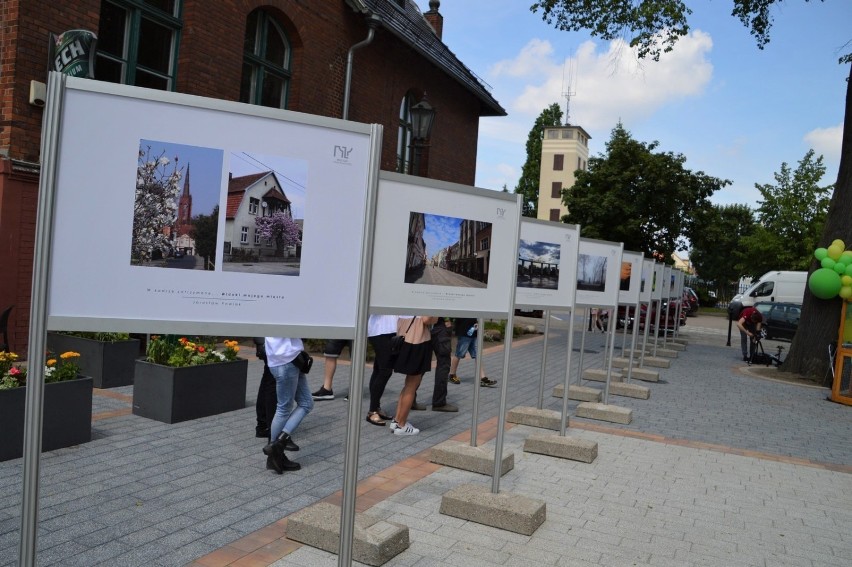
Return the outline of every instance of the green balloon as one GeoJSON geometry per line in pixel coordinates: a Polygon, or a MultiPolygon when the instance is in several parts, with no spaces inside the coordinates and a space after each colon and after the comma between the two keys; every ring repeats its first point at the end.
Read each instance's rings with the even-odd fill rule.
{"type": "Polygon", "coordinates": [[[847,265],[848,265],[852,264],[852,251],[848,250],[845,250],[841,255],[838,261],[842,262],[847,265]]]}
{"type": "Polygon", "coordinates": [[[821,299],[831,299],[837,296],[842,286],[840,275],[832,269],[821,268],[813,272],[810,276],[808,282],[808,286],[813,295],[821,299]]]}
{"type": "Polygon", "coordinates": [[[851,276],[852,276],[852,264],[846,266],[846,275],[851,276]]]}
{"type": "Polygon", "coordinates": [[[815,258],[820,261],[827,257],[828,252],[826,248],[820,247],[815,250],[814,253],[815,258]]]}
{"type": "Polygon", "coordinates": [[[821,260],[821,264],[822,268],[829,269],[833,269],[836,263],[832,258],[826,257],[821,260]]]}
{"type": "Polygon", "coordinates": [[[846,271],[847,266],[844,264],[840,262],[836,262],[833,267],[833,270],[839,274],[840,275],[844,275],[846,271]]]}

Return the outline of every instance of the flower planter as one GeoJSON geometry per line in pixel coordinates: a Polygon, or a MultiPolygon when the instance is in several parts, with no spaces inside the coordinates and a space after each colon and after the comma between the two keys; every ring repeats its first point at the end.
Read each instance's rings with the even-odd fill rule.
{"type": "Polygon", "coordinates": [[[241,409],[246,406],[247,360],[243,360],[184,367],[169,367],[137,359],[135,373],[133,399],[133,414],[170,424],[241,409]]]}
{"type": "MultiPolygon", "coordinates": [[[[45,384],[42,426],[42,451],[48,451],[85,443],[91,440],[93,379],[82,375],[79,379],[45,384]]],[[[8,390],[0,390],[0,461],[21,457],[23,453],[23,441],[26,387],[21,387],[8,390]]]]}
{"type": "Polygon", "coordinates": [[[107,342],[56,333],[48,333],[47,340],[48,349],[57,352],[73,351],[79,352],[81,356],[78,363],[82,374],[93,377],[94,388],[110,388],[129,385],[133,384],[134,378],[135,362],[139,355],[140,341],[136,339],[132,339],[121,341],[107,342]]]}

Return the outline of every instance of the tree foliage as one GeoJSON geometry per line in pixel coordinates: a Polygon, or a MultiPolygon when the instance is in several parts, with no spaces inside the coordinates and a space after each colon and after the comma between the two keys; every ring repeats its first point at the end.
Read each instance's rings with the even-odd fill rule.
{"type": "Polygon", "coordinates": [[[731,299],[726,296],[727,284],[736,281],[743,273],[741,267],[743,263],[743,247],[742,240],[750,235],[755,228],[753,211],[746,205],[739,204],[727,205],[719,205],[715,204],[694,213],[688,232],[688,236],[691,243],[690,260],[703,280],[714,283],[717,295],[722,300],[731,299]]]}
{"type": "Polygon", "coordinates": [[[270,239],[274,239],[276,246],[276,256],[283,256],[284,248],[288,246],[296,245],[300,243],[300,230],[298,225],[292,218],[289,212],[285,211],[278,211],[268,216],[259,216],[255,218],[255,222],[259,235],[263,238],[270,239]]]}
{"type": "Polygon", "coordinates": [[[178,158],[174,157],[174,164],[163,152],[158,156],[152,156],[150,146],[143,150],[139,149],[131,247],[131,257],[135,262],[145,263],[151,260],[156,249],[164,252],[172,248],[166,229],[175,223],[177,206],[176,200],[179,190],[179,184],[182,174],[177,166],[178,158]]]}
{"type": "Polygon", "coordinates": [[[539,184],[540,180],[542,140],[545,126],[557,126],[561,125],[563,114],[558,104],[554,103],[541,112],[529,134],[526,146],[527,158],[522,168],[521,176],[515,189],[515,194],[522,194],[522,215],[526,217],[537,218],[539,184]]]}
{"type": "Polygon", "coordinates": [[[833,186],[820,187],[819,183],[825,173],[822,155],[814,159],[814,150],[809,150],[793,172],[787,163],[782,163],[780,172],[774,174],[777,185],[765,184],[755,184],[763,198],[756,211],[758,225],[753,233],[743,239],[743,248],[746,254],[743,264],[743,275],[758,276],[771,270],[807,271],[810,266],[814,249],[818,247],[823,229],[833,186]]]}
{"type": "Polygon", "coordinates": [[[196,254],[205,259],[205,270],[208,265],[206,259],[215,257],[216,245],[218,233],[218,224],[219,208],[217,204],[210,215],[198,215],[193,218],[193,237],[195,241],[195,246],[196,254]]]}
{"type": "Polygon", "coordinates": [[[626,250],[643,252],[646,256],[667,258],[682,246],[687,227],[687,221],[694,212],[709,207],[708,196],[730,182],[708,176],[701,172],[694,173],[684,167],[686,159],[681,155],[668,152],[655,152],[659,142],[645,143],[634,140],[626,129],[619,123],[612,131],[610,140],[606,144],[606,154],[590,158],[587,170],[577,172],[575,183],[571,188],[563,190],[563,201],[568,209],[567,222],[580,225],[584,237],[623,242],[626,250]]]}
{"type": "MultiPolygon", "coordinates": [[[[678,39],[689,33],[688,16],[692,13],[682,0],[610,0],[603,2],[584,0],[541,0],[530,5],[533,12],[541,11],[544,20],[563,30],[588,30],[594,36],[609,40],[628,35],[629,45],[636,47],[639,56],[658,60],[662,52],[671,51],[678,39]]],[[[840,312],[840,301],[819,300],[806,290],[798,332],[782,369],[808,375],[825,376],[827,368],[825,345],[835,341],[840,312]]],[[[826,218],[821,240],[823,246],[838,238],[848,243],[852,238],[852,224],[848,220],[852,215],[852,64],[848,78],[840,162],[837,180],[826,218]]],[[[757,47],[762,50],[769,41],[773,17],[769,9],[783,4],[783,0],[733,0],[733,14],[747,27],[756,40],[757,47]]],[[[846,53],[839,58],[840,63],[852,63],[852,53],[846,53]]],[[[811,269],[816,268],[816,262],[811,262],[811,269]]]]}

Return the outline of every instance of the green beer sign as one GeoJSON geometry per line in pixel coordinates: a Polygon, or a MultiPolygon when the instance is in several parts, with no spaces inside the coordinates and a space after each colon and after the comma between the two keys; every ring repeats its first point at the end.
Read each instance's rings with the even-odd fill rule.
{"type": "Polygon", "coordinates": [[[60,72],[66,75],[77,77],[94,78],[94,61],[97,36],[90,31],[77,29],[66,31],[58,35],[50,33],[50,50],[49,54],[50,70],[60,72]]]}

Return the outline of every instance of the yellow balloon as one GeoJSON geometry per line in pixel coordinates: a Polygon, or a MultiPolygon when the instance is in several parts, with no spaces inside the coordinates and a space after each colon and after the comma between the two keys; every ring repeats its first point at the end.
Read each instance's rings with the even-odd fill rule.
{"type": "Polygon", "coordinates": [[[841,298],[846,299],[852,298],[852,286],[842,286],[838,294],[841,298]]]}
{"type": "Polygon", "coordinates": [[[840,239],[836,239],[832,242],[831,246],[837,246],[841,248],[841,250],[845,250],[846,247],[844,241],[840,239]]]}
{"type": "Polygon", "coordinates": [[[852,276],[844,275],[842,276],[841,277],[841,282],[842,286],[852,286],[852,276]]]}
{"type": "Polygon", "coordinates": [[[838,260],[844,250],[842,247],[833,244],[827,248],[827,256],[833,260],[838,260]]]}

